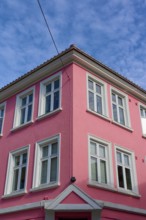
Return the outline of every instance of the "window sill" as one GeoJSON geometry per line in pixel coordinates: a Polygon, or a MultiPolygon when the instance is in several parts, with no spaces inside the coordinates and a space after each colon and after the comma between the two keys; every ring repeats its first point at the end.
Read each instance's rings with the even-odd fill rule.
{"type": "Polygon", "coordinates": [[[129,131],[131,132],[135,131],[133,129],[127,126],[125,126],[117,122],[113,121],[112,122],[111,120],[112,124],[114,124],[129,131]]]}
{"type": "Polygon", "coordinates": [[[31,189],[30,188],[30,192],[33,192],[45,190],[49,189],[56,188],[61,185],[59,184],[61,183],[56,182],[58,183],[56,183],[52,184],[54,183],[50,184],[43,184],[38,186],[31,189]]]}
{"type": "Polygon", "coordinates": [[[11,198],[24,195],[28,192],[25,191],[20,191],[16,192],[13,192],[9,194],[3,195],[2,198],[3,199],[11,198]]]}
{"type": "Polygon", "coordinates": [[[51,117],[51,116],[60,112],[61,110],[62,112],[62,108],[59,108],[55,110],[46,114],[39,115],[36,120],[38,121],[47,117],[51,117]]]}
{"type": "Polygon", "coordinates": [[[96,112],[89,109],[85,110],[89,113],[90,113],[104,119],[110,122],[111,122],[111,119],[105,115],[100,114],[96,112]]]}
{"type": "Polygon", "coordinates": [[[120,189],[118,188],[116,191],[121,194],[128,195],[139,198],[141,198],[141,195],[135,192],[129,190],[128,192],[128,190],[120,189]]]}
{"type": "Polygon", "coordinates": [[[33,122],[34,121],[29,121],[31,122],[28,122],[24,124],[18,126],[11,129],[11,132],[14,132],[20,129],[22,129],[32,124],[33,122]]]}
{"type": "Polygon", "coordinates": [[[142,197],[141,196],[141,195],[137,193],[131,191],[119,189],[118,187],[118,189],[113,187],[114,186],[103,184],[101,184],[93,182],[89,182],[87,185],[91,187],[100,188],[101,189],[102,187],[103,190],[112,191],[113,192],[122,194],[127,195],[138,198],[142,197]]]}
{"type": "Polygon", "coordinates": [[[115,189],[112,185],[99,183],[95,182],[89,182],[88,185],[89,186],[97,188],[101,188],[105,190],[111,191],[115,191],[115,189]]]}

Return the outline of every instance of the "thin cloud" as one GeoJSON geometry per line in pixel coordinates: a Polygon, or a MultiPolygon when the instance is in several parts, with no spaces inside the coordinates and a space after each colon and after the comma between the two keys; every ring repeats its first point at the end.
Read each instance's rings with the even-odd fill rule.
{"type": "MultiPolygon", "coordinates": [[[[120,1],[114,0],[109,1],[107,0],[102,1],[98,0],[80,0],[76,1],[60,0],[61,1],[55,0],[50,1],[46,0],[40,0],[42,6],[51,29],[54,38],[58,46],[59,52],[69,47],[70,44],[75,43],[77,46],[97,59],[141,86],[146,89],[146,85],[145,81],[146,77],[146,41],[145,37],[146,33],[146,22],[145,18],[146,8],[146,1],[142,0],[132,1],[134,0],[124,0],[120,1]]],[[[7,0],[2,0],[0,3],[0,11],[1,15],[0,24],[1,39],[0,44],[0,87],[1,87],[50,58],[56,54],[56,51],[49,35],[42,16],[36,1],[24,0],[26,1],[15,0],[11,1],[7,0]]]]}

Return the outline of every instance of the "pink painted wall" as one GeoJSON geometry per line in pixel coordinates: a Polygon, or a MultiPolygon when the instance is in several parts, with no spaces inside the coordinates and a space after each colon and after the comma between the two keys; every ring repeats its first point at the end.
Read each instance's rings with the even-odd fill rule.
{"type": "Polygon", "coordinates": [[[19,205],[27,203],[31,203],[36,201],[40,201],[44,199],[44,197],[50,199],[54,198],[66,188],[70,181],[71,173],[71,164],[72,158],[71,160],[72,135],[71,137],[72,131],[72,65],[67,67],[65,73],[63,70],[62,79],[62,111],[57,113],[53,115],[37,121],[39,96],[40,83],[38,82],[35,86],[35,102],[33,118],[34,119],[34,123],[26,127],[17,130],[12,132],[11,131],[13,125],[14,111],[15,111],[16,95],[7,100],[6,112],[4,124],[3,137],[0,138],[0,177],[1,181],[0,188],[0,196],[4,195],[4,189],[7,169],[7,165],[9,152],[15,149],[25,146],[29,144],[30,146],[29,167],[28,172],[27,187],[27,194],[20,196],[13,197],[15,198],[0,199],[0,208],[2,208],[19,205]],[[34,161],[35,147],[35,143],[39,141],[50,137],[59,133],[61,134],[61,140],[60,177],[60,187],[44,190],[37,192],[29,192],[32,187],[34,161]],[[67,73],[68,73],[70,78],[68,78],[67,73]]]}
{"type": "MultiPolygon", "coordinates": [[[[5,181],[7,168],[8,157],[8,153],[13,150],[30,144],[29,171],[28,170],[27,192],[25,195],[12,198],[0,199],[0,208],[4,208],[39,201],[45,198],[52,199],[62,192],[70,183],[70,177],[75,176],[77,180],[75,184],[95,199],[113,202],[140,208],[146,208],[146,172],[144,172],[146,165],[144,162],[144,157],[146,154],[146,139],[142,138],[141,121],[140,123],[138,100],[131,96],[129,96],[129,103],[130,115],[133,132],[131,132],[123,128],[90,113],[86,111],[87,107],[86,70],[74,64],[68,66],[62,75],[62,111],[56,114],[39,121],[36,120],[38,112],[39,90],[40,83],[35,84],[35,92],[34,123],[28,126],[13,132],[11,132],[13,122],[16,98],[16,95],[7,100],[5,123],[3,132],[4,136],[0,138],[0,177],[1,181],[0,188],[0,196],[2,196],[4,192],[5,181]],[[138,187],[141,197],[139,198],[110,191],[99,188],[92,187],[87,185],[88,181],[88,134],[95,135],[95,136],[111,142],[112,144],[112,152],[114,176],[114,185],[117,186],[115,171],[115,165],[114,144],[127,148],[135,152],[136,159],[135,159],[138,183],[138,187]],[[58,133],[61,133],[60,181],[61,185],[57,188],[45,190],[38,192],[30,192],[32,185],[33,169],[34,163],[35,143],[58,133]],[[66,72],[70,75],[69,79],[66,72]]],[[[111,118],[110,86],[108,83],[108,99],[109,113],[111,118]]],[[[107,211],[103,211],[103,216],[107,214],[107,211]]],[[[10,215],[1,219],[9,219],[10,215]]],[[[14,219],[20,219],[14,214],[14,219]]],[[[114,217],[114,212],[109,211],[114,217]]],[[[131,217],[127,219],[136,220],[131,217]]],[[[31,212],[36,214],[35,210],[31,212]]]]}
{"type": "Polygon", "coordinates": [[[21,220],[45,220],[45,214],[43,209],[40,208],[38,209],[29,210],[25,211],[15,212],[10,214],[0,215],[0,219],[5,220],[18,220],[16,219],[21,220]]]}
{"type": "MultiPolygon", "coordinates": [[[[133,96],[128,96],[129,100],[129,104],[131,124],[133,132],[112,123],[100,117],[86,111],[87,109],[87,100],[86,75],[87,71],[74,64],[73,75],[73,175],[77,178],[76,184],[84,190],[90,195],[94,198],[99,200],[110,201],[114,203],[119,203],[131,206],[142,208],[146,209],[146,172],[144,172],[146,165],[144,161],[144,157],[146,156],[146,139],[142,138],[142,133],[140,117],[138,101],[133,96]],[[117,189],[117,183],[115,171],[116,171],[114,145],[122,146],[135,152],[135,160],[139,193],[141,197],[136,197],[125,194],[121,194],[117,192],[113,192],[102,188],[92,187],[87,186],[88,180],[88,134],[93,135],[104,140],[112,143],[112,157],[113,161],[114,181],[114,185],[117,189]]],[[[107,85],[109,115],[112,119],[111,111],[110,92],[110,84],[107,85]]]]}
{"type": "Polygon", "coordinates": [[[121,212],[113,210],[103,209],[102,212],[101,216],[101,220],[145,220],[145,216],[139,215],[134,214],[125,212],[121,212]]]}

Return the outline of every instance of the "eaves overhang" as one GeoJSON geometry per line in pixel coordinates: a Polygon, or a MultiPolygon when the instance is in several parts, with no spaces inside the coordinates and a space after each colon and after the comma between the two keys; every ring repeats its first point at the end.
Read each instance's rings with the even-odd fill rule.
{"type": "Polygon", "coordinates": [[[94,73],[101,77],[103,79],[109,82],[113,85],[119,88],[120,88],[128,94],[130,94],[136,97],[141,100],[141,101],[146,102],[146,90],[143,89],[125,77],[114,71],[84,52],[73,45],[70,46],[70,47],[56,56],[37,67],[14,81],[1,89],[0,90],[0,102],[4,101],[5,100],[11,96],[25,89],[46,77],[64,68],[68,65],[72,63],[75,63],[89,71],[94,73]]]}

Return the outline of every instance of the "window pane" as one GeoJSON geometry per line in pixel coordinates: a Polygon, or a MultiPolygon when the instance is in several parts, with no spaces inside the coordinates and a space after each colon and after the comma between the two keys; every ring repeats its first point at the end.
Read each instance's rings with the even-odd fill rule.
{"type": "Polygon", "coordinates": [[[93,93],[89,91],[89,108],[92,110],[94,110],[94,94],[93,93]]]}
{"type": "Polygon", "coordinates": [[[27,153],[25,153],[21,156],[23,157],[22,160],[22,164],[26,164],[27,162],[27,153]]]}
{"type": "Polygon", "coordinates": [[[118,104],[121,106],[123,106],[123,99],[122,98],[118,96],[118,104]]]}
{"type": "Polygon", "coordinates": [[[124,182],[123,171],[122,166],[118,166],[118,175],[119,187],[120,187],[124,188],[124,182]]]}
{"type": "Polygon", "coordinates": [[[90,80],[88,80],[88,85],[89,89],[93,90],[93,82],[90,80]]]}
{"type": "Polygon", "coordinates": [[[54,84],[54,89],[60,88],[59,87],[59,79],[55,81],[54,84]]]}
{"type": "Polygon", "coordinates": [[[128,155],[124,155],[124,164],[125,166],[129,166],[129,156],[128,155]]]}
{"type": "Polygon", "coordinates": [[[18,174],[19,170],[17,169],[15,170],[14,170],[13,183],[13,191],[16,191],[17,190],[18,178],[18,174]]]}
{"type": "Polygon", "coordinates": [[[130,169],[126,168],[125,167],[126,180],[127,185],[127,189],[132,190],[132,186],[131,179],[130,169]]]}
{"type": "Polygon", "coordinates": [[[26,171],[26,167],[23,167],[21,172],[20,185],[20,189],[24,189],[25,185],[25,179],[26,171]]]}
{"type": "Polygon", "coordinates": [[[120,123],[124,125],[125,125],[124,112],[122,108],[119,108],[120,119],[120,123]]]}
{"type": "Polygon", "coordinates": [[[94,181],[98,181],[97,168],[97,159],[92,157],[91,158],[91,179],[94,181]]]}
{"type": "Polygon", "coordinates": [[[58,91],[54,93],[54,103],[53,110],[57,109],[59,106],[59,91],[58,91]]]}
{"type": "Polygon", "coordinates": [[[100,94],[101,94],[101,86],[97,84],[96,85],[96,92],[100,94]]]}
{"type": "Polygon", "coordinates": [[[29,103],[32,103],[33,99],[33,94],[30,94],[29,97],[29,103]]]}
{"type": "Polygon", "coordinates": [[[117,109],[116,105],[115,104],[111,105],[113,106],[113,114],[114,120],[118,122],[117,109]]]}
{"type": "Polygon", "coordinates": [[[57,148],[58,146],[57,141],[56,143],[52,143],[52,150],[51,155],[56,154],[57,154],[57,148]]]}
{"type": "Polygon", "coordinates": [[[118,163],[122,163],[122,154],[119,152],[117,152],[117,161],[118,163]]]}
{"type": "Polygon", "coordinates": [[[106,168],[106,162],[101,160],[100,163],[100,169],[101,179],[101,183],[107,183],[107,179],[106,168]]]}
{"type": "Polygon", "coordinates": [[[104,147],[100,145],[99,146],[99,153],[100,157],[105,158],[105,147],[104,147]]]}
{"type": "Polygon", "coordinates": [[[0,109],[0,117],[1,119],[4,115],[4,109],[0,109]]]}
{"type": "Polygon", "coordinates": [[[51,91],[52,84],[51,83],[47,85],[46,88],[46,93],[52,92],[51,91]]]}
{"type": "Polygon", "coordinates": [[[21,110],[21,115],[20,120],[20,124],[24,124],[25,120],[25,112],[26,114],[25,110],[27,109],[24,108],[22,109],[21,110]]]}
{"type": "Polygon", "coordinates": [[[15,157],[15,167],[20,165],[20,155],[16,156],[15,157]]]}
{"type": "Polygon", "coordinates": [[[57,179],[57,156],[56,158],[52,158],[51,161],[51,165],[50,178],[50,182],[58,180],[57,179]]]}
{"type": "Polygon", "coordinates": [[[115,102],[116,102],[116,95],[112,93],[112,101],[115,102]]]}
{"type": "Polygon", "coordinates": [[[22,98],[22,105],[20,106],[25,106],[26,105],[27,97],[23,97],[25,98],[22,98]]]}
{"type": "Polygon", "coordinates": [[[97,108],[97,112],[100,114],[102,114],[102,100],[100,96],[96,96],[97,108]]]}
{"type": "Polygon", "coordinates": [[[44,146],[42,149],[42,156],[43,158],[48,156],[48,146],[44,146]]]}
{"type": "Polygon", "coordinates": [[[32,105],[30,105],[29,104],[28,109],[27,122],[31,120],[32,112],[32,105]]]}
{"type": "Polygon", "coordinates": [[[96,143],[91,142],[90,145],[90,154],[92,155],[96,155],[97,154],[96,147],[96,143]]]}
{"type": "Polygon", "coordinates": [[[41,175],[41,184],[47,183],[47,176],[48,168],[47,170],[48,164],[48,160],[44,160],[46,161],[42,161],[41,175]]]}
{"type": "Polygon", "coordinates": [[[51,111],[51,95],[48,95],[46,98],[46,104],[45,113],[47,113],[51,111]]]}
{"type": "Polygon", "coordinates": [[[141,113],[141,117],[144,117],[143,109],[141,107],[140,111],[141,113]]]}
{"type": "Polygon", "coordinates": [[[0,118],[0,134],[2,131],[2,126],[3,120],[4,119],[0,118]]]}

